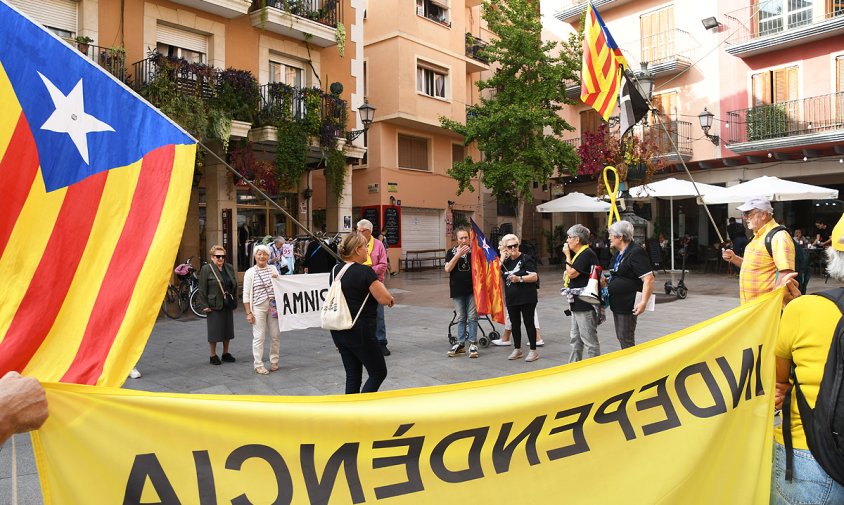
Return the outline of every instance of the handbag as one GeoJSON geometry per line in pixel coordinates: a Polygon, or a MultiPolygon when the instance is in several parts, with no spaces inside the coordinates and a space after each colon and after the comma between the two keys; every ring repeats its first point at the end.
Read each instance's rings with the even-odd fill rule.
{"type": "Polygon", "coordinates": [[[216,267],[212,264],[211,268],[214,275],[223,294],[224,298],[224,307],[230,310],[235,310],[237,307],[237,300],[233,294],[226,291],[223,286],[221,280],[216,271],[216,267]]]}
{"type": "MultiPolygon", "coordinates": [[[[335,330],[346,330],[352,328],[356,322],[371,293],[367,293],[367,295],[360,307],[354,319],[352,319],[349,308],[342,290],[341,280],[346,271],[352,265],[348,262],[340,271],[334,279],[329,289],[320,313],[321,325],[322,329],[335,330]]],[[[332,276],[334,276],[334,269],[332,269],[332,276]]]]}
{"type": "Polygon", "coordinates": [[[258,277],[261,279],[261,284],[267,295],[270,305],[269,311],[272,318],[277,319],[278,317],[278,313],[276,301],[269,292],[269,291],[262,277],[258,277]]]}

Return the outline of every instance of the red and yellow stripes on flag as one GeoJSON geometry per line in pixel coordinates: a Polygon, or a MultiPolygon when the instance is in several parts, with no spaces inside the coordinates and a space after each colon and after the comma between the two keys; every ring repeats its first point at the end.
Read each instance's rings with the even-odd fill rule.
{"type": "Polygon", "coordinates": [[[44,381],[120,386],[142,352],[158,313],[183,230],[194,165],[195,145],[168,145],[151,152],[133,164],[99,173],[69,187],[47,193],[38,163],[38,157],[30,127],[1,65],[0,70],[0,163],[0,278],[5,280],[0,296],[0,371],[16,370],[44,381]]]}
{"type": "Polygon", "coordinates": [[[581,101],[594,108],[607,122],[617,103],[620,77],[620,67],[619,62],[613,50],[608,44],[593,7],[590,2],[588,6],[585,20],[583,46],[583,56],[581,72],[581,101]]]}
{"type": "MultiPolygon", "coordinates": [[[[501,324],[505,323],[502,279],[500,261],[497,255],[489,262],[484,250],[479,243],[479,238],[473,227],[470,233],[472,263],[473,290],[475,302],[478,315],[491,315],[493,320],[501,324]]],[[[486,244],[485,238],[481,234],[480,239],[486,244]]]]}

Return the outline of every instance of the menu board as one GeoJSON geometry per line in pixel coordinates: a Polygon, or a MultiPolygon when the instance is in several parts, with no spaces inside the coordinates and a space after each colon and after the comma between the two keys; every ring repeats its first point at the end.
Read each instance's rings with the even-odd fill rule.
{"type": "Polygon", "coordinates": [[[385,236],[387,244],[392,247],[401,247],[401,207],[397,206],[384,206],[383,227],[385,231],[385,236]]]}
{"type": "Polygon", "coordinates": [[[361,208],[362,218],[368,220],[372,223],[373,227],[372,232],[373,236],[377,237],[379,232],[381,228],[380,221],[380,206],[369,206],[361,208]]]}

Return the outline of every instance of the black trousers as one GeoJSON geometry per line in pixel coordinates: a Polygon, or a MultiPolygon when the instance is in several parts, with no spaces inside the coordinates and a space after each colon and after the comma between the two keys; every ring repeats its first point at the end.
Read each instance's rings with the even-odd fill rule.
{"type": "Polygon", "coordinates": [[[534,323],[534,319],[536,303],[530,304],[516,305],[508,305],[507,310],[512,326],[511,330],[515,349],[520,349],[521,345],[521,325],[523,319],[531,351],[536,349],[536,329],[534,323]]]}
{"type": "Polygon", "coordinates": [[[331,330],[332,338],[340,354],[346,374],[346,394],[368,393],[377,391],[387,376],[387,369],[381,346],[376,337],[376,320],[360,317],[354,327],[348,330],[331,330]],[[364,367],[368,374],[368,378],[361,389],[362,375],[364,367]]]}

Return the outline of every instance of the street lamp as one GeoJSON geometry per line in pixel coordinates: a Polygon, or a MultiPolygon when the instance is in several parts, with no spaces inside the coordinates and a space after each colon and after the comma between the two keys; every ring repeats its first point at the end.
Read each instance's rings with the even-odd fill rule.
{"type": "Polygon", "coordinates": [[[364,99],[364,103],[359,107],[358,112],[364,129],[348,131],[346,135],[347,142],[352,142],[363,133],[367,131],[373,122],[376,108],[370,104],[369,104],[367,99],[364,99]]]}
{"type": "Polygon", "coordinates": [[[713,122],[714,114],[712,113],[705,107],[703,112],[698,116],[701,128],[704,134],[713,144],[717,146],[720,142],[720,137],[717,135],[710,135],[709,132],[713,122]]]}
{"type": "Polygon", "coordinates": [[[648,70],[648,62],[640,62],[640,69],[635,74],[637,80],[641,91],[644,98],[649,102],[652,98],[654,82],[654,73],[648,70]]]}

